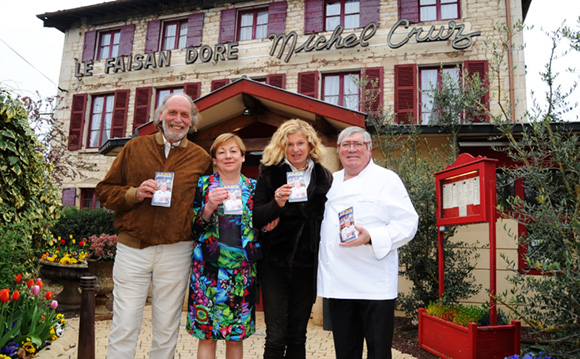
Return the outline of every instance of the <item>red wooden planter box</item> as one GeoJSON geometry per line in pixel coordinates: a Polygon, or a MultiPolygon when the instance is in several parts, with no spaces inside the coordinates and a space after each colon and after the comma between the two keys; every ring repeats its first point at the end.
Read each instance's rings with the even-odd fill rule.
{"type": "Polygon", "coordinates": [[[476,323],[470,323],[467,328],[431,315],[427,314],[424,308],[419,308],[419,336],[418,341],[419,347],[441,358],[454,359],[503,359],[515,354],[520,354],[520,333],[521,325],[520,321],[514,321],[508,325],[478,327],[476,323]]]}

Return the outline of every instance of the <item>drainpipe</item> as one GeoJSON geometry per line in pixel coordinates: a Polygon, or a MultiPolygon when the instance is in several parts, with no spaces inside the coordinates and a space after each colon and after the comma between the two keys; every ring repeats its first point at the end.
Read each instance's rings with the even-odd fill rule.
{"type": "Polygon", "coordinates": [[[512,122],[515,122],[515,93],[514,84],[513,61],[512,31],[511,14],[511,7],[510,0],[505,0],[506,12],[506,25],[508,29],[508,51],[507,55],[508,61],[508,69],[509,91],[509,97],[511,113],[511,118],[512,122]]]}

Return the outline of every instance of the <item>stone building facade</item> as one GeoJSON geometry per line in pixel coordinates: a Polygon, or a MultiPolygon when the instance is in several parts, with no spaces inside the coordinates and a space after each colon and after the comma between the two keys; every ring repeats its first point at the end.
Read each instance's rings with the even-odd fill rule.
{"type": "MultiPolygon", "coordinates": [[[[509,38],[495,29],[502,26],[510,27],[523,20],[531,0],[318,0],[252,1],[119,0],[38,15],[46,27],[55,27],[65,34],[59,85],[62,100],[55,116],[65,119],[65,129],[70,135],[69,150],[85,160],[97,164],[97,171],[85,173],[82,178],[70,178],[63,183],[63,202],[83,208],[98,207],[93,188],[107,171],[119,146],[132,136],[148,133],[155,108],[166,94],[183,90],[195,99],[203,117],[192,139],[207,148],[218,133],[235,130],[247,143],[254,157],[246,161],[248,174],[256,174],[260,153],[279,123],[297,116],[311,122],[322,135],[329,154],[325,164],[334,171],[339,167],[333,148],[338,132],[349,125],[365,126],[365,119],[380,109],[392,113],[396,123],[424,126],[430,122],[430,91],[446,72],[461,86],[463,70],[478,75],[486,82],[493,69],[490,44],[506,42],[512,46],[501,69],[492,78],[507,92],[498,94],[495,86],[489,86],[488,102],[491,113],[500,113],[498,97],[511,104],[513,119],[523,118],[526,107],[525,69],[522,33],[509,38]]],[[[516,245],[500,238],[505,250],[515,254],[516,245]]],[[[484,292],[478,301],[486,301],[484,292]]],[[[483,124],[490,119],[480,118],[483,124]]]]}

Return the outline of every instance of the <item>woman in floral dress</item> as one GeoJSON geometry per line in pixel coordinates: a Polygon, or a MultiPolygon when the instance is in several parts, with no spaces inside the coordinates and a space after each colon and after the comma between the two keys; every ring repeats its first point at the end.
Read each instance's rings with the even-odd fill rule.
{"type": "Polygon", "coordinates": [[[252,220],[253,203],[255,180],[246,178],[241,172],[242,164],[245,160],[245,146],[239,137],[227,132],[217,137],[210,150],[217,173],[199,178],[193,210],[195,214],[193,228],[197,242],[193,254],[193,263],[188,302],[187,330],[192,335],[200,339],[197,358],[215,358],[217,340],[226,340],[226,359],[243,358],[243,341],[255,332],[255,309],[256,261],[261,258],[261,250],[256,238],[252,220]],[[241,194],[242,210],[237,214],[224,214],[224,201],[230,197],[228,190],[224,186],[238,190],[241,194]]]}

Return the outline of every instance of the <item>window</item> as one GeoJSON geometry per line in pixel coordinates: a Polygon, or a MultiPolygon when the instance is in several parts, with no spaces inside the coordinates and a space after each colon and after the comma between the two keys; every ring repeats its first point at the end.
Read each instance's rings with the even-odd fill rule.
{"type": "Polygon", "coordinates": [[[110,138],[111,132],[114,103],[114,95],[106,95],[102,96],[95,96],[93,99],[93,104],[91,116],[88,148],[98,148],[110,138]]]}
{"type": "Polygon", "coordinates": [[[352,110],[359,110],[359,88],[360,72],[348,72],[350,73],[329,74],[323,76],[323,95],[322,99],[326,102],[345,107],[352,110]]]}
{"type": "Polygon", "coordinates": [[[239,13],[238,41],[267,38],[268,22],[268,9],[254,9],[245,11],[239,13]]]}
{"type": "Polygon", "coordinates": [[[225,9],[220,12],[220,25],[218,43],[224,43],[246,40],[257,39],[265,39],[271,34],[279,34],[284,33],[286,28],[287,6],[287,1],[275,1],[259,8],[247,9],[237,9],[235,8],[225,9]]]}
{"type": "Polygon", "coordinates": [[[352,29],[360,26],[360,0],[349,0],[331,1],[327,0],[325,3],[325,31],[333,31],[338,25],[342,25],[346,29],[352,29]]]}
{"type": "Polygon", "coordinates": [[[449,67],[429,68],[424,68],[420,69],[421,112],[421,124],[428,124],[432,121],[433,107],[433,93],[438,89],[439,89],[444,77],[446,77],[452,80],[458,90],[460,85],[460,68],[457,66],[447,66],[449,67]]]}
{"type": "Polygon", "coordinates": [[[164,22],[164,26],[162,44],[162,50],[166,50],[181,49],[186,47],[187,34],[188,28],[188,24],[187,20],[179,20],[175,21],[164,22]]]}
{"type": "MultiPolygon", "coordinates": [[[[467,77],[463,78],[466,74],[470,77],[478,76],[483,88],[489,89],[488,74],[488,61],[473,61],[465,61],[460,64],[449,65],[437,68],[433,67],[426,67],[420,68],[415,64],[395,65],[394,72],[395,95],[394,100],[395,122],[399,124],[428,124],[432,119],[432,104],[433,92],[441,82],[442,75],[447,74],[452,78],[457,79],[458,87],[462,85],[467,77]]],[[[489,122],[489,116],[487,111],[482,111],[480,107],[477,111],[468,110],[462,115],[467,122],[489,122]]],[[[489,92],[485,92],[479,101],[489,111],[489,92]]]]}
{"type": "Polygon", "coordinates": [[[175,88],[171,88],[159,89],[157,90],[156,109],[162,103],[165,97],[171,94],[176,93],[183,93],[185,88],[181,87],[177,87],[175,88]]]}
{"type": "Polygon", "coordinates": [[[419,5],[420,17],[420,21],[429,21],[442,20],[455,19],[459,18],[459,0],[420,0],[419,5]]]}
{"type": "Polygon", "coordinates": [[[121,36],[121,30],[114,30],[100,33],[99,35],[98,56],[97,60],[105,59],[110,58],[117,57],[119,52],[119,48],[121,36]]]}
{"type": "Polygon", "coordinates": [[[101,208],[101,204],[97,197],[96,192],[94,189],[81,189],[81,199],[80,208],[83,209],[96,209],[101,208]]]}
{"type": "Polygon", "coordinates": [[[110,30],[94,30],[85,32],[82,57],[82,62],[86,62],[121,56],[127,56],[131,54],[133,50],[133,44],[135,24],[123,25],[120,29],[110,30]]]}

